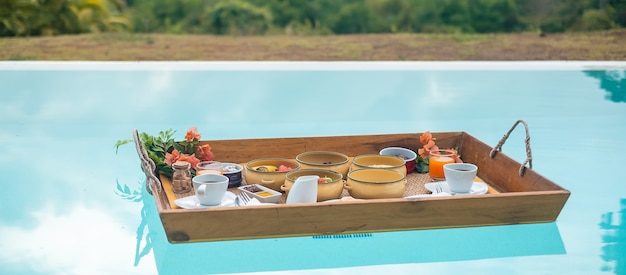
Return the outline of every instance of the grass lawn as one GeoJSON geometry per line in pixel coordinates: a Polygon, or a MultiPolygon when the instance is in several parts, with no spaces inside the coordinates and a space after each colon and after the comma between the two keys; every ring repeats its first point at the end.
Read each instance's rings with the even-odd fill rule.
{"type": "Polygon", "coordinates": [[[19,38],[8,37],[0,38],[0,60],[57,60],[61,61],[78,60],[123,61],[170,60],[197,60],[202,61],[233,60],[264,60],[329,61],[333,60],[348,61],[365,61],[386,60],[391,61],[482,60],[611,60],[622,61],[626,60],[626,28],[608,31],[580,33],[549,34],[542,37],[535,33],[497,34],[383,34],[316,36],[256,36],[246,37],[202,35],[148,34],[111,33],[19,38]]]}

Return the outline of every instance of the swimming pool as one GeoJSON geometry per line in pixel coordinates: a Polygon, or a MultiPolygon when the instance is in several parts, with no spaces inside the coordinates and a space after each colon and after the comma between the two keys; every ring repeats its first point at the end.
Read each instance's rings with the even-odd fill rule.
{"type": "MultiPolygon", "coordinates": [[[[4,191],[0,196],[0,273],[13,274],[171,274],[228,273],[365,274],[466,273],[493,274],[626,274],[626,183],[624,177],[626,121],[626,62],[615,62],[183,62],[1,62],[0,66],[1,100],[0,147],[4,191]],[[220,139],[400,133],[430,131],[465,131],[493,146],[518,118],[526,120],[530,127],[534,169],[573,193],[555,223],[344,235],[321,238],[305,237],[172,245],[167,242],[152,198],[142,188],[144,180],[133,146],[122,146],[117,154],[113,146],[118,139],[131,138],[133,128],[153,134],[172,128],[180,140],[189,126],[197,126],[204,139],[220,139]]],[[[524,160],[524,133],[520,128],[510,136],[502,151],[517,160],[524,160]]]]}

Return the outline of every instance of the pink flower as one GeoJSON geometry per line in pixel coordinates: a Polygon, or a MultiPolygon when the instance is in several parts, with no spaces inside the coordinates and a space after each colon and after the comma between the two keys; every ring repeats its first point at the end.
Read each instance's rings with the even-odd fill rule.
{"type": "Polygon", "coordinates": [[[199,140],[200,140],[201,136],[198,132],[197,127],[193,127],[189,128],[185,136],[185,138],[187,142],[192,142],[194,139],[199,140]]]}

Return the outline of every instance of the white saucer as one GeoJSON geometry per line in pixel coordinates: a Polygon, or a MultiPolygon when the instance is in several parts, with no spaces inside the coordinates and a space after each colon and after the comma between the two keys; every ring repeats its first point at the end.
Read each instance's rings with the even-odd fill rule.
{"type": "MultiPolygon", "coordinates": [[[[453,194],[458,195],[469,194],[473,195],[486,194],[488,191],[488,185],[482,182],[474,182],[471,188],[469,193],[459,193],[457,192],[453,194]]],[[[426,183],[425,186],[426,189],[432,192],[436,192],[436,187],[434,186],[438,183],[436,182],[432,182],[430,183],[426,183]]],[[[451,193],[448,185],[446,181],[441,181],[443,189],[444,192],[451,193]]]]}
{"type": "Polygon", "coordinates": [[[189,196],[175,200],[174,203],[178,206],[185,209],[201,209],[219,207],[234,206],[235,204],[236,195],[230,191],[226,191],[223,198],[221,204],[217,205],[208,206],[200,204],[196,196],[195,195],[189,196]]]}

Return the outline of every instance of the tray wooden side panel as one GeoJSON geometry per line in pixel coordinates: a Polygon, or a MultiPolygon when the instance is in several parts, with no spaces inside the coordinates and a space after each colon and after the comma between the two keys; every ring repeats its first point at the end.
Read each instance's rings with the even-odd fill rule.
{"type": "Polygon", "coordinates": [[[461,147],[461,155],[464,161],[476,164],[479,168],[478,172],[478,176],[490,184],[501,192],[521,192],[536,191],[559,190],[564,190],[562,187],[542,176],[534,170],[527,168],[523,176],[518,175],[521,164],[501,152],[497,153],[493,158],[490,157],[491,147],[467,133],[464,132],[461,147]]]}
{"type": "Polygon", "coordinates": [[[202,211],[181,210],[161,212],[161,218],[168,238],[171,243],[278,237],[349,233],[389,231],[510,224],[549,222],[554,221],[558,215],[568,193],[563,191],[546,191],[477,196],[437,197],[410,200],[402,199],[388,199],[373,201],[360,201],[314,204],[263,206],[213,209],[202,211]]]}
{"type": "MultiPolygon", "coordinates": [[[[404,134],[371,135],[357,136],[346,136],[277,138],[250,139],[232,140],[220,140],[202,141],[202,143],[210,143],[214,153],[219,160],[224,162],[245,163],[253,159],[270,157],[293,158],[299,154],[308,151],[336,151],[351,156],[355,156],[363,154],[377,154],[382,148],[393,146],[399,146],[408,148],[416,151],[422,145],[419,141],[419,137],[422,133],[408,133],[404,134]]],[[[438,141],[447,144],[459,144],[461,139],[461,132],[444,132],[437,133],[438,141]]]]}

